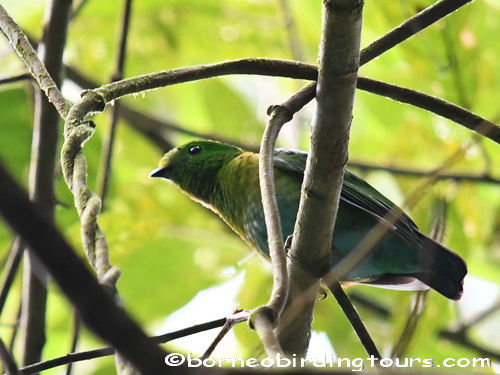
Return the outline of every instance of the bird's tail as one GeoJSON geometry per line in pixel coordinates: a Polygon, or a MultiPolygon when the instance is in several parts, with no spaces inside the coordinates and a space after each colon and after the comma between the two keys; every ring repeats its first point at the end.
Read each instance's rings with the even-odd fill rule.
{"type": "Polygon", "coordinates": [[[413,276],[446,297],[455,300],[459,300],[463,292],[463,280],[467,272],[467,267],[464,261],[458,254],[427,237],[422,235],[423,250],[419,253],[423,255],[419,259],[420,262],[419,271],[413,276]]]}

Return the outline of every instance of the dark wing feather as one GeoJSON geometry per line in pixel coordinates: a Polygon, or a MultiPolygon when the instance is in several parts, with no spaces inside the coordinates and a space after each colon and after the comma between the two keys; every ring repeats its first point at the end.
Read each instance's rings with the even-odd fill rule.
{"type": "MultiPolygon", "coordinates": [[[[392,226],[397,233],[408,242],[419,247],[423,245],[416,225],[399,207],[366,182],[358,177],[350,171],[346,170],[344,176],[344,181],[340,198],[345,202],[357,207],[375,217],[387,225],[389,221],[394,222],[392,226]]],[[[278,149],[275,151],[274,162],[276,167],[284,171],[300,174],[302,180],[305,169],[307,156],[306,152],[296,150],[278,149]]]]}

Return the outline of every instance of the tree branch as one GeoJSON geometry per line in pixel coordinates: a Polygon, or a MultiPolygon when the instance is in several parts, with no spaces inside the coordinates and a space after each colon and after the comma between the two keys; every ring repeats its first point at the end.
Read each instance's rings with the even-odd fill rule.
{"type": "Polygon", "coordinates": [[[8,259],[3,271],[0,285],[0,315],[2,312],[4,307],[10,290],[15,278],[18,269],[21,262],[24,251],[25,245],[21,239],[17,237],[14,242],[9,253],[8,259]]]}
{"type": "Polygon", "coordinates": [[[200,359],[204,359],[210,357],[213,352],[217,346],[228,332],[237,324],[247,321],[249,318],[249,312],[245,310],[238,310],[231,316],[225,319],[226,320],[220,332],[200,359]]]}
{"type": "Polygon", "coordinates": [[[351,302],[349,298],[343,289],[339,281],[332,277],[329,280],[328,286],[333,295],[336,299],[339,305],[356,333],[367,353],[375,358],[382,358],[374,342],[366,328],[357,311],[351,302]]]}
{"type": "Polygon", "coordinates": [[[423,10],[414,16],[410,18],[377,40],[373,42],[362,50],[360,58],[360,65],[363,65],[384,53],[390,49],[406,40],[436,22],[442,19],[473,0],[441,0],[423,10]]]}
{"type": "MultiPolygon", "coordinates": [[[[55,358],[24,367],[19,369],[20,374],[26,375],[33,374],[46,370],[71,363],[93,359],[101,357],[113,355],[116,350],[112,347],[101,348],[77,353],[70,353],[60,357],[55,358]]],[[[236,315],[231,316],[231,317],[219,319],[185,328],[180,330],[149,338],[150,341],[158,344],[168,342],[179,338],[188,336],[197,333],[210,330],[224,325],[227,321],[236,315]]]]}
{"type": "Polygon", "coordinates": [[[39,209],[30,200],[0,164],[0,183],[2,190],[0,197],[0,212],[14,231],[19,234],[48,270],[63,292],[73,304],[88,327],[103,339],[108,342],[129,359],[135,366],[146,374],[154,374],[173,373],[176,369],[166,367],[164,363],[165,353],[155,344],[151,343],[141,330],[121,309],[117,307],[109,296],[96,281],[55,227],[39,209]]]}
{"type": "Polygon", "coordinates": [[[497,143],[500,143],[500,127],[493,123],[463,108],[439,98],[406,88],[366,78],[360,77],[358,80],[358,88],[362,90],[390,98],[399,102],[406,103],[421,108],[450,120],[490,139],[497,143]]]}
{"type": "MultiPolygon", "coordinates": [[[[31,75],[37,82],[39,86],[45,93],[47,97],[57,110],[62,118],[65,118],[69,108],[67,104],[52,77],[48,74],[47,70],[28,40],[17,24],[8,14],[0,4],[0,28],[8,38],[11,44],[30,71],[31,75]]],[[[60,35],[65,38],[65,31],[60,35]]],[[[62,7],[63,13],[65,7],[62,7]]]]}
{"type": "Polygon", "coordinates": [[[274,281],[271,296],[267,305],[257,309],[252,313],[250,323],[256,330],[270,356],[274,355],[276,350],[281,349],[273,331],[280,323],[280,316],[287,301],[289,290],[289,280],[287,270],[287,263],[279,211],[277,203],[274,179],[274,150],[277,137],[283,125],[292,119],[293,115],[312,99],[315,93],[314,85],[308,85],[293,96],[283,104],[270,107],[268,111],[270,118],[262,139],[259,161],[259,179],[266,226],[274,281]],[[271,328],[271,332],[267,332],[271,328]],[[270,345],[269,349],[266,345],[270,345]]]}
{"type": "MultiPolygon", "coordinates": [[[[424,177],[436,174],[433,170],[426,171],[397,167],[381,165],[377,165],[368,163],[349,161],[347,166],[364,171],[371,171],[375,170],[386,171],[392,174],[405,176],[418,177],[424,177]]],[[[483,183],[500,184],[500,179],[486,174],[481,175],[477,174],[469,174],[465,173],[461,174],[445,173],[438,173],[435,178],[442,180],[451,180],[459,182],[464,181],[483,183]]]]}
{"type": "Polygon", "coordinates": [[[18,370],[17,365],[14,359],[6,346],[1,338],[0,339],[0,360],[2,364],[2,367],[6,370],[6,374],[9,375],[16,375],[18,374],[18,370]]]}
{"type": "Polygon", "coordinates": [[[5,78],[0,79],[0,85],[2,85],[16,82],[23,81],[28,81],[32,79],[32,78],[31,74],[27,73],[22,73],[24,74],[21,74],[5,78]]]}
{"type": "MultiPolygon", "coordinates": [[[[116,101],[112,109],[110,125],[103,144],[100,169],[98,174],[97,193],[100,197],[104,205],[105,199],[107,195],[108,188],[111,171],[111,161],[113,152],[116,130],[121,108],[121,101],[116,101]]],[[[119,35],[119,44],[117,61],[117,65],[112,77],[112,83],[122,79],[123,79],[123,72],[125,64],[127,39],[128,35],[132,8],[132,0],[125,0],[125,8],[123,13],[121,29],[119,35]]]]}
{"type": "MultiPolygon", "coordinates": [[[[56,169],[60,118],[57,109],[60,105],[61,111],[67,111],[67,106],[58,89],[63,81],[63,69],[62,58],[66,43],[66,36],[71,5],[71,0],[52,0],[47,3],[44,29],[41,42],[39,46],[39,55],[31,56],[35,52],[29,50],[31,46],[14,21],[10,23],[12,29],[19,33],[17,37],[22,43],[22,48],[29,51],[28,59],[31,72],[41,74],[41,77],[34,77],[40,82],[54,86],[45,88],[41,86],[35,90],[35,111],[29,181],[30,198],[40,206],[51,220],[54,220],[55,193],[54,188],[54,178],[56,169]],[[50,103],[45,95],[49,97],[50,103]]],[[[23,283],[21,324],[22,344],[22,364],[24,365],[40,361],[45,340],[45,322],[48,276],[46,271],[32,253],[28,252],[25,257],[23,283]]]]}
{"type": "MultiPolygon", "coordinates": [[[[318,105],[312,128],[310,150],[305,171],[300,203],[291,248],[289,253],[290,259],[289,271],[293,289],[298,291],[297,296],[307,291],[309,301],[316,294],[319,286],[319,279],[330,267],[332,234],[336,216],[342,183],[344,167],[347,160],[347,148],[359,59],[359,49],[361,26],[362,1],[324,1],[323,32],[321,46],[318,85],[316,96],[318,105]],[[307,279],[304,272],[311,274],[307,279]]],[[[280,340],[291,344],[285,349],[289,353],[298,353],[303,356],[306,352],[309,340],[311,318],[299,327],[284,328],[280,333],[280,340]]]]}

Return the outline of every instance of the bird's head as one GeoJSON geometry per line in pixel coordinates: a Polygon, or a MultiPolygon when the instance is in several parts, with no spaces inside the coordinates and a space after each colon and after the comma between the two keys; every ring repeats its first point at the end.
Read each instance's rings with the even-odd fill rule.
{"type": "Polygon", "coordinates": [[[159,167],[150,174],[150,177],[155,177],[167,179],[172,181],[184,191],[193,197],[203,201],[208,202],[213,189],[218,171],[231,160],[243,152],[240,148],[230,145],[218,142],[205,140],[195,140],[173,149],[164,155],[159,163],[159,167]]]}

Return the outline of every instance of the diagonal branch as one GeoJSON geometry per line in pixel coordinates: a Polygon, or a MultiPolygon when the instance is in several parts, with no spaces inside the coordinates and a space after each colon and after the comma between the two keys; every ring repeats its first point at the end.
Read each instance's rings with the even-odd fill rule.
{"type": "Polygon", "coordinates": [[[27,196],[0,164],[0,182],[2,189],[0,196],[0,213],[6,220],[12,229],[19,234],[48,270],[59,285],[62,291],[73,304],[88,327],[126,356],[136,367],[146,373],[153,373],[157,374],[172,373],[176,369],[164,367],[164,359],[165,353],[155,344],[151,343],[138,326],[115,304],[111,298],[97,282],[89,270],[85,267],[69,245],[54,226],[34,203],[30,202],[27,196]]]}
{"type": "Polygon", "coordinates": [[[410,18],[386,34],[366,47],[361,52],[360,61],[360,65],[363,65],[370,61],[431,25],[447,16],[461,7],[473,1],[471,0],[441,0],[423,10],[414,16],[410,18]]]}
{"type": "MultiPolygon", "coordinates": [[[[65,48],[71,0],[50,0],[47,4],[43,34],[38,56],[29,56],[32,66],[37,67],[41,77],[34,77],[38,80],[51,85],[43,92],[43,87],[35,89],[34,95],[35,99],[33,133],[29,179],[29,188],[30,198],[40,206],[50,220],[54,220],[55,198],[55,184],[54,177],[56,173],[57,155],[60,132],[60,115],[56,109],[60,106],[62,111],[67,111],[67,106],[58,89],[62,85],[63,77],[63,53],[65,48]]],[[[24,258],[21,325],[22,343],[22,365],[39,362],[46,339],[46,324],[45,319],[47,299],[48,277],[47,272],[30,250],[24,258]]],[[[21,31],[17,37],[28,50],[31,46],[21,31]]],[[[18,28],[16,24],[12,22],[10,26],[14,29],[18,28]]]]}
{"type": "Polygon", "coordinates": [[[39,86],[45,93],[47,97],[57,110],[62,118],[66,118],[69,108],[60,91],[57,85],[47,71],[43,63],[40,59],[25,35],[14,20],[9,16],[2,5],[0,5],[0,28],[8,38],[11,44],[30,71],[31,75],[37,82],[39,86]]]}
{"type": "Polygon", "coordinates": [[[429,111],[463,126],[500,144],[500,127],[493,123],[459,106],[436,97],[420,92],[406,88],[371,79],[360,77],[358,80],[358,88],[373,93],[390,98],[399,102],[406,103],[429,111]]]}

